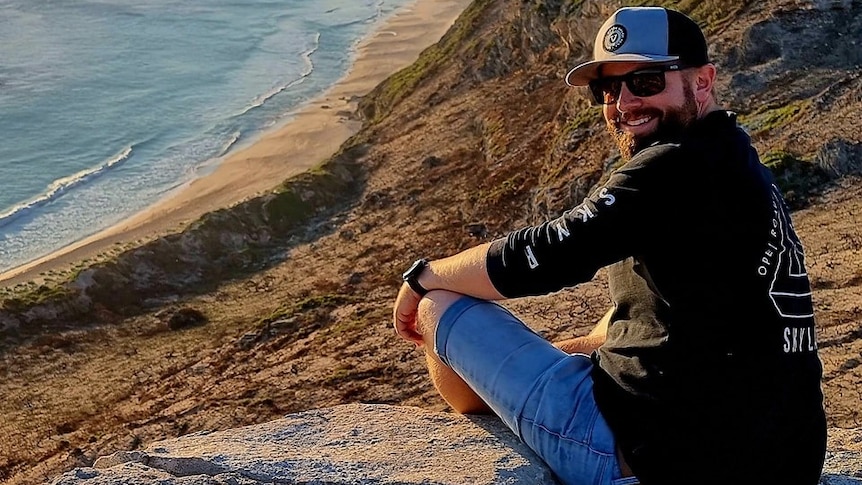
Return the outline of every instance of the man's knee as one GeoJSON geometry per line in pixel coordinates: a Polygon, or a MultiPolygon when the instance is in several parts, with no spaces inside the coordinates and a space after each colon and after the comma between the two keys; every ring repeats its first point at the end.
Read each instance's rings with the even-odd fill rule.
{"type": "Polygon", "coordinates": [[[465,296],[460,294],[442,290],[431,290],[419,303],[417,315],[417,324],[420,331],[426,339],[433,338],[434,333],[438,323],[447,309],[459,299],[465,296]]]}

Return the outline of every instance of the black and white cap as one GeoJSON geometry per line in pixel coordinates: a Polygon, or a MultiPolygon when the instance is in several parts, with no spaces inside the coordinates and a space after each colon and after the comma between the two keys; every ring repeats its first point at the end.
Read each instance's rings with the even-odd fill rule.
{"type": "Polygon", "coordinates": [[[595,39],[592,61],[583,63],[570,70],[566,77],[566,83],[572,86],[583,86],[600,76],[600,67],[606,63],[623,62],[666,63],[676,61],[689,67],[699,66],[709,63],[706,40],[699,26],[689,17],[679,12],[659,7],[626,7],[618,10],[602,25],[595,39]]]}

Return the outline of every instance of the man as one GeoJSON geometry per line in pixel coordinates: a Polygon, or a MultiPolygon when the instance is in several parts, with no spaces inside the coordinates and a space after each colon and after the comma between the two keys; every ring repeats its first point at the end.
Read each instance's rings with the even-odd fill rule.
{"type": "Polygon", "coordinates": [[[396,333],[425,348],[431,378],[444,399],[459,413],[493,411],[568,484],[817,484],[824,461],[826,430],[812,301],[802,248],[779,190],[732,113],[719,108],[712,93],[717,69],[708,59],[706,40],[697,24],[681,13],[661,8],[624,8],[615,12],[598,31],[593,60],[573,68],[565,79],[571,86],[589,85],[627,162],[580,204],[558,218],[440,260],[416,262],[406,273],[393,310],[396,333]],[[590,280],[606,266],[614,308],[589,336],[552,345],[492,300],[549,293],[590,280]]]}

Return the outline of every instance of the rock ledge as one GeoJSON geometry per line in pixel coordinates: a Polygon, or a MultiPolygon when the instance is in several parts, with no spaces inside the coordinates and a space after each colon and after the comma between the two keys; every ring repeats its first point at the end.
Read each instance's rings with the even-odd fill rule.
{"type": "MultiPolygon", "coordinates": [[[[144,450],[119,452],[99,458],[91,468],[77,468],[56,478],[53,485],[152,484],[213,485],[290,484],[345,485],[396,484],[406,485],[521,484],[540,485],[557,483],[549,469],[496,418],[491,416],[465,416],[449,413],[431,412],[411,407],[364,404],[348,404],[294,414],[266,423],[217,432],[201,432],[155,443],[144,450]]],[[[862,485],[862,430],[830,430],[830,450],[821,485],[862,485]]]]}

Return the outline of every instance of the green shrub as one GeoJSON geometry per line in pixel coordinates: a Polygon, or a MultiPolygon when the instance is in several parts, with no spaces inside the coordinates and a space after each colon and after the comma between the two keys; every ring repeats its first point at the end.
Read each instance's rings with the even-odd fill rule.
{"type": "Polygon", "coordinates": [[[810,102],[807,100],[793,102],[789,104],[773,108],[766,106],[760,108],[752,113],[745,115],[739,117],[739,122],[748,130],[752,137],[757,137],[767,133],[775,129],[788,124],[796,118],[798,114],[804,110],[810,102]]]}
{"type": "Polygon", "coordinates": [[[816,194],[823,185],[828,182],[829,178],[825,171],[813,163],[799,158],[792,154],[781,151],[771,151],[761,157],[762,163],[771,170],[776,179],[777,185],[784,195],[787,203],[791,208],[796,209],[806,206],[810,197],[816,194]]]}

